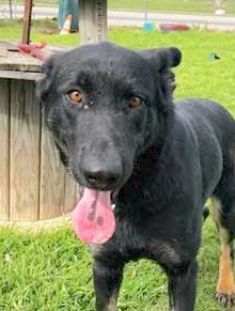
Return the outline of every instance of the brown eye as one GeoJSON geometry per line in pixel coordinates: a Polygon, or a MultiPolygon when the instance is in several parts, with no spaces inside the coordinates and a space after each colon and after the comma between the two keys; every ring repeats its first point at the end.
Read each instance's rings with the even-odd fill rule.
{"type": "Polygon", "coordinates": [[[143,100],[139,97],[135,96],[132,96],[129,100],[129,108],[133,109],[138,108],[142,105],[143,100]]]}
{"type": "Polygon", "coordinates": [[[73,91],[69,91],[67,94],[68,99],[74,104],[78,104],[80,103],[84,100],[84,96],[81,92],[74,90],[73,91]]]}

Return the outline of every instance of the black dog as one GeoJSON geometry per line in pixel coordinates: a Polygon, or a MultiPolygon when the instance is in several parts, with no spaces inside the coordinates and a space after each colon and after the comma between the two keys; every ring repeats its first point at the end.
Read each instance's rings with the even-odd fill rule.
{"type": "Polygon", "coordinates": [[[232,242],[235,232],[235,123],[233,118],[219,105],[207,100],[187,100],[175,105],[172,100],[172,87],[170,81],[170,67],[180,64],[181,54],[176,48],[148,50],[138,53],[107,43],[82,47],[51,58],[44,66],[45,79],[41,82],[41,101],[44,106],[48,127],[52,133],[64,164],[84,188],[84,196],[74,215],[74,225],[78,235],[87,242],[93,244],[92,248],[94,257],[94,279],[96,295],[96,311],[116,311],[116,303],[124,266],[128,261],[146,258],[157,261],[167,274],[169,283],[170,308],[175,311],[194,311],[197,271],[196,257],[200,244],[203,207],[208,197],[216,198],[217,203],[213,214],[219,229],[221,241],[221,255],[217,296],[220,302],[226,305],[232,305],[235,289],[232,266],[232,242]],[[115,211],[111,210],[110,196],[116,203],[115,211]]]}

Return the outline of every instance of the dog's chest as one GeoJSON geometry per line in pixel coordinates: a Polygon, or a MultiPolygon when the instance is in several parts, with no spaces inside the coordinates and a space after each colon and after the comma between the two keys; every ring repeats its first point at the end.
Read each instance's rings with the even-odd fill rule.
{"type": "MultiPolygon", "coordinates": [[[[136,228],[132,226],[128,227],[129,225],[126,223],[120,226],[117,230],[116,238],[115,238],[114,242],[117,248],[122,251],[123,255],[128,259],[133,260],[131,259],[147,258],[155,260],[159,262],[179,263],[181,260],[180,255],[178,252],[178,242],[170,237],[166,236],[164,238],[157,232],[153,232],[154,228],[152,230],[148,228],[136,228]]],[[[148,226],[148,224],[145,225],[148,226]]]]}
{"type": "Polygon", "coordinates": [[[157,234],[150,236],[142,230],[140,231],[136,228],[132,226],[127,222],[123,222],[120,224],[118,224],[117,229],[113,238],[109,242],[104,245],[100,246],[93,246],[92,249],[94,256],[99,255],[112,256],[112,254],[117,254],[126,261],[137,260],[143,258],[154,260],[161,264],[168,265],[176,265],[181,263],[183,259],[181,254],[179,245],[177,240],[169,238],[162,238],[157,234]]]}

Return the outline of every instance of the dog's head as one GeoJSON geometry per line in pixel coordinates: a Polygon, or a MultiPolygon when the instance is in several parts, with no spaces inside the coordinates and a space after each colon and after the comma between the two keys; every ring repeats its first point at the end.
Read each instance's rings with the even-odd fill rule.
{"type": "Polygon", "coordinates": [[[53,136],[63,162],[71,171],[80,184],[86,187],[99,190],[107,190],[114,191],[122,186],[131,175],[135,159],[150,145],[156,143],[162,129],[162,125],[172,107],[172,88],[170,67],[177,66],[181,59],[181,53],[175,48],[146,50],[138,53],[109,43],[100,43],[100,44],[84,46],[55,56],[48,60],[42,68],[46,78],[40,83],[41,101],[45,109],[47,125],[53,136]]]}

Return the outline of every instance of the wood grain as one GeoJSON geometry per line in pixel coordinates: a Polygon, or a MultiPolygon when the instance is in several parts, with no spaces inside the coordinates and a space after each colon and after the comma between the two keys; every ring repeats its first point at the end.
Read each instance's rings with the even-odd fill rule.
{"type": "Polygon", "coordinates": [[[65,215],[72,211],[74,208],[79,198],[78,184],[77,186],[77,184],[71,176],[66,172],[65,175],[65,185],[64,204],[64,209],[63,211],[65,215]]]}
{"type": "Polygon", "coordinates": [[[10,82],[6,79],[0,79],[0,92],[1,96],[0,103],[0,142],[1,140],[0,147],[0,220],[9,220],[9,197],[10,193],[9,182],[9,163],[10,165],[9,156],[9,117],[10,113],[9,108],[9,103],[10,99],[9,88],[10,82]]]}
{"type": "Polygon", "coordinates": [[[16,71],[12,71],[0,70],[0,78],[12,79],[25,80],[29,80],[36,81],[40,80],[45,77],[45,75],[41,73],[25,72],[16,71]]]}
{"type": "Polygon", "coordinates": [[[43,117],[41,132],[41,152],[40,175],[40,219],[47,219],[57,217],[63,215],[64,205],[64,193],[65,185],[64,176],[65,172],[56,150],[53,142],[46,128],[43,117]]]}
{"type": "MultiPolygon", "coordinates": [[[[28,53],[19,52],[17,43],[15,44],[8,42],[0,41],[0,71],[11,71],[28,72],[26,73],[33,72],[41,72],[42,61],[34,57],[28,53]]],[[[47,58],[56,53],[61,52],[69,49],[62,47],[48,46],[39,50],[45,55],[46,59],[47,58]]]]}
{"type": "Polygon", "coordinates": [[[10,150],[10,185],[11,189],[10,204],[10,220],[37,220],[39,211],[38,209],[39,205],[39,131],[40,111],[39,106],[35,104],[34,95],[35,82],[29,81],[11,80],[11,101],[10,150]]]}
{"type": "Polygon", "coordinates": [[[107,40],[107,0],[95,0],[95,42],[99,42],[107,40]]]}
{"type": "MultiPolygon", "coordinates": [[[[51,140],[45,127],[42,114],[40,108],[35,99],[35,81],[42,78],[41,69],[41,62],[29,55],[7,50],[17,48],[14,44],[4,42],[0,42],[0,92],[1,96],[0,103],[0,214],[0,220],[24,220],[31,221],[41,219],[49,219],[63,215],[70,211],[74,206],[77,196],[77,185],[66,173],[58,157],[54,144],[51,140]]],[[[60,52],[66,50],[64,48],[52,47],[46,47],[45,52],[49,56],[56,52],[60,52]]]]}
{"type": "Polygon", "coordinates": [[[83,0],[79,0],[79,8],[80,12],[79,16],[79,27],[81,40],[81,44],[94,43],[106,40],[107,36],[107,0],[89,0],[91,1],[83,0]]]}

